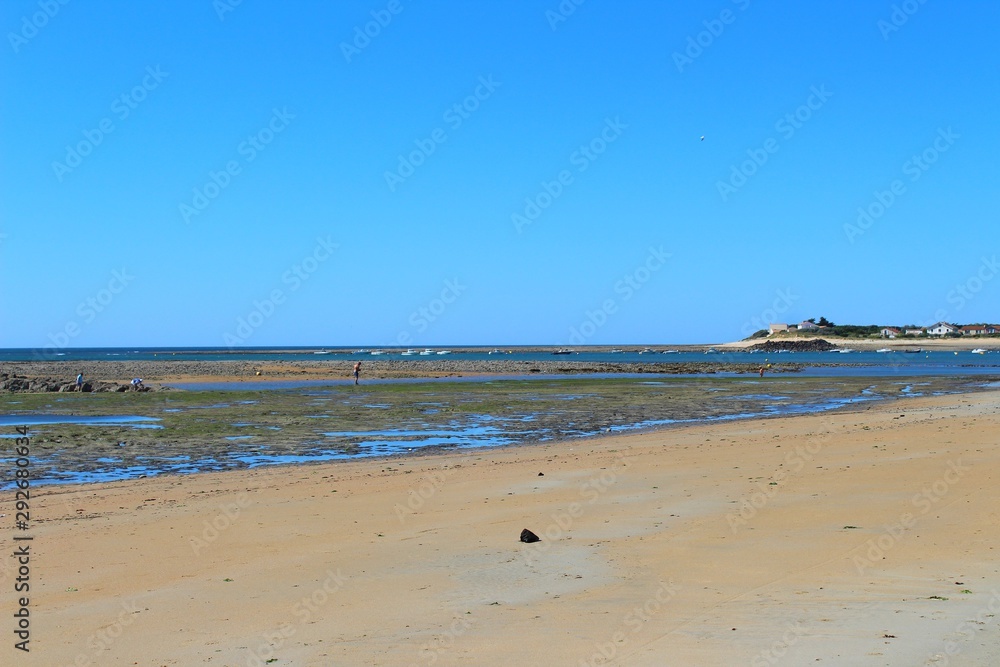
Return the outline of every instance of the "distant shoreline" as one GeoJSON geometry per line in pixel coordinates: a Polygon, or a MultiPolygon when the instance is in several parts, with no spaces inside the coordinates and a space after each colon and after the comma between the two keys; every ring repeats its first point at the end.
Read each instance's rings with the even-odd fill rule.
{"type": "Polygon", "coordinates": [[[830,336],[802,336],[777,334],[771,336],[725,343],[715,347],[721,350],[742,350],[767,341],[780,342],[803,342],[817,340],[824,340],[839,347],[866,351],[886,348],[896,350],[921,348],[925,350],[942,351],[963,351],[981,348],[992,351],[1000,349],[1000,337],[979,337],[945,338],[932,337],[887,339],[849,338],[830,336]]]}

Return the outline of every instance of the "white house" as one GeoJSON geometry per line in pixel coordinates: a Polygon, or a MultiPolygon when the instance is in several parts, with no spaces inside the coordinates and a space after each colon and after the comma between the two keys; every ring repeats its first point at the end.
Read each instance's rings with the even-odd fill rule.
{"type": "Polygon", "coordinates": [[[957,327],[946,322],[938,322],[927,329],[927,335],[935,335],[942,336],[950,333],[954,333],[958,331],[957,327]]]}
{"type": "Polygon", "coordinates": [[[797,326],[798,330],[818,330],[820,327],[813,322],[808,321],[804,321],[797,326]]]}
{"type": "Polygon", "coordinates": [[[771,323],[769,326],[769,335],[780,332],[786,332],[789,330],[789,326],[787,324],[783,324],[771,323]]]}
{"type": "Polygon", "coordinates": [[[903,333],[899,329],[891,327],[886,327],[882,328],[880,333],[883,338],[894,338],[903,333]]]}

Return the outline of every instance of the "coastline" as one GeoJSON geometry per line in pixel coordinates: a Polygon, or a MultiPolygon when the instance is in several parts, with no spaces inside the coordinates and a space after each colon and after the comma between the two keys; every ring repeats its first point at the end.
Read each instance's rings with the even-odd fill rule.
{"type": "Polygon", "coordinates": [[[921,348],[928,351],[968,351],[979,348],[995,351],[1000,350],[1000,338],[993,336],[952,338],[940,337],[888,338],[849,338],[821,335],[812,335],[804,336],[776,334],[771,336],[755,339],[747,339],[719,344],[717,348],[734,351],[741,350],[766,341],[783,342],[805,342],[813,340],[824,340],[839,347],[855,349],[861,351],[873,351],[883,348],[898,350],[921,348]]]}
{"type": "Polygon", "coordinates": [[[866,406],[863,410],[685,426],[652,432],[519,447],[168,477],[40,490],[36,502],[40,611],[36,622],[37,652],[27,664],[71,664],[81,656],[101,665],[132,664],[137,655],[184,664],[303,664],[604,664],[608,655],[622,664],[779,664],[823,663],[869,665],[924,664],[953,640],[959,652],[946,664],[988,664],[997,660],[997,618],[987,617],[965,635],[963,621],[987,608],[1000,582],[993,560],[1000,540],[990,529],[1000,512],[995,480],[999,453],[989,444],[1000,426],[1000,391],[987,391],[866,406]],[[522,527],[543,536],[535,546],[516,541],[522,527]],[[117,623],[119,632],[106,643],[92,641],[117,623]]]}

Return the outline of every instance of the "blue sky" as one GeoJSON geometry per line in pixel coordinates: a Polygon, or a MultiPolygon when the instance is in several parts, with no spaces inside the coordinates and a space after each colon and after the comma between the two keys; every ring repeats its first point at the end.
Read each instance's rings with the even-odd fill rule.
{"type": "Polygon", "coordinates": [[[488,2],[185,0],[177,3],[8,1],[0,9],[5,44],[0,49],[0,347],[692,343],[738,339],[760,324],[824,316],[838,323],[998,322],[998,179],[1000,60],[994,40],[1000,8],[995,2],[808,3],[717,0],[680,3],[627,0],[488,2]]]}

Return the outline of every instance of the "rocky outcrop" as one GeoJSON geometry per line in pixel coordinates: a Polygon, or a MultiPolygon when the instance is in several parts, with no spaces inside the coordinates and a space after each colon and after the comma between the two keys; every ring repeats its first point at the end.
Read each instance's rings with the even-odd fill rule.
{"type": "MultiPolygon", "coordinates": [[[[68,381],[56,378],[47,378],[30,377],[14,374],[0,373],[0,391],[7,392],[43,393],[52,392],[73,392],[77,391],[75,380],[68,381]]],[[[125,392],[131,389],[131,385],[108,381],[96,381],[92,382],[85,382],[82,386],[82,392],[125,392]]],[[[146,387],[141,391],[149,391],[150,387],[146,387]]]]}
{"type": "Polygon", "coordinates": [[[785,350],[799,352],[821,352],[840,349],[839,347],[830,343],[826,339],[818,339],[798,340],[771,340],[751,346],[747,349],[765,352],[776,352],[780,350],[785,350]]]}

